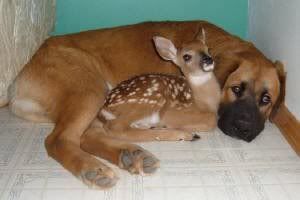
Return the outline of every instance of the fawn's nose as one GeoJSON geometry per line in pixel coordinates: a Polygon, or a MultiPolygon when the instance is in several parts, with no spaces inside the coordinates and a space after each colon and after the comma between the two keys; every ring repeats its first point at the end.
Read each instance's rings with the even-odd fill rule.
{"type": "Polygon", "coordinates": [[[213,59],[208,55],[204,54],[202,57],[202,63],[208,65],[214,64],[213,63],[213,59]]]}
{"type": "Polygon", "coordinates": [[[202,57],[200,64],[204,72],[209,72],[213,70],[214,68],[214,62],[212,58],[208,55],[207,54],[203,54],[202,57]]]}

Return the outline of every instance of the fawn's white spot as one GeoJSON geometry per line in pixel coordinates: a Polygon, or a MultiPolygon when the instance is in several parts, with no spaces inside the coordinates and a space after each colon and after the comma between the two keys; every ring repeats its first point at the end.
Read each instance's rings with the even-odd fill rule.
{"type": "Polygon", "coordinates": [[[150,99],[149,104],[156,104],[158,102],[155,100],[151,100],[150,99]]]}
{"type": "Polygon", "coordinates": [[[190,93],[186,93],[185,95],[186,99],[190,99],[191,98],[191,94],[190,93]]]}
{"type": "Polygon", "coordinates": [[[108,90],[112,90],[113,88],[113,87],[110,83],[106,81],[106,83],[108,90]]]}
{"type": "Polygon", "coordinates": [[[206,74],[198,75],[190,75],[189,78],[191,82],[191,84],[196,85],[201,85],[205,83],[210,79],[211,79],[212,75],[212,73],[204,73],[206,74]]]}
{"type": "Polygon", "coordinates": [[[131,96],[137,93],[135,92],[131,92],[131,94],[130,92],[128,96],[131,96]]]}
{"type": "Polygon", "coordinates": [[[214,69],[214,64],[210,64],[210,65],[205,64],[204,63],[203,68],[206,72],[211,71],[214,69]]]}
{"type": "Polygon", "coordinates": [[[104,109],[102,109],[101,112],[102,116],[107,120],[112,120],[116,119],[116,116],[110,112],[104,109]]]}
{"type": "Polygon", "coordinates": [[[129,99],[128,102],[130,103],[137,102],[137,99],[129,99]]]}
{"type": "Polygon", "coordinates": [[[158,112],[155,112],[149,116],[143,118],[133,122],[130,126],[134,128],[144,129],[148,129],[156,125],[160,122],[160,117],[158,112]]]}

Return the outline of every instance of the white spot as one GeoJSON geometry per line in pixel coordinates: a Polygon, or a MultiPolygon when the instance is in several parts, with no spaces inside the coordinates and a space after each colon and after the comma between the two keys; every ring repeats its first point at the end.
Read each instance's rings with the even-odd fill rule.
{"type": "Polygon", "coordinates": [[[173,92],[172,94],[172,98],[175,99],[176,99],[176,96],[173,92]]]}
{"type": "Polygon", "coordinates": [[[116,119],[116,116],[114,115],[110,112],[104,109],[102,109],[101,112],[102,116],[107,120],[112,120],[116,119]]]}
{"type": "Polygon", "coordinates": [[[161,97],[162,95],[159,93],[156,94],[157,97],[161,97]]]}
{"type": "Polygon", "coordinates": [[[16,113],[18,112],[14,110],[20,109],[25,112],[32,113],[37,113],[44,112],[42,107],[36,102],[30,99],[20,99],[16,100],[12,100],[11,102],[11,106],[10,107],[14,113],[16,113]]]}
{"type": "Polygon", "coordinates": [[[177,110],[181,110],[183,108],[179,106],[180,107],[176,107],[177,110]]]}
{"type": "Polygon", "coordinates": [[[175,95],[178,95],[178,89],[175,87],[174,89],[175,95]]]}
{"type": "Polygon", "coordinates": [[[142,90],[140,88],[136,88],[135,91],[137,91],[142,90]]]}
{"type": "Polygon", "coordinates": [[[151,100],[150,99],[149,104],[156,104],[158,102],[155,100],[151,100]]]}
{"type": "Polygon", "coordinates": [[[150,82],[154,83],[158,80],[154,79],[150,82]]]}
{"type": "Polygon", "coordinates": [[[135,92],[131,92],[131,94],[130,92],[128,96],[131,96],[137,93],[135,92]]]}
{"type": "Polygon", "coordinates": [[[131,81],[129,84],[130,86],[134,84],[135,82],[135,80],[131,81]]]}
{"type": "Polygon", "coordinates": [[[143,76],[142,76],[138,79],[143,80],[146,78],[143,76]]]}
{"type": "Polygon", "coordinates": [[[208,81],[208,80],[212,78],[212,73],[204,73],[206,74],[196,75],[191,75],[188,77],[190,82],[191,82],[192,85],[202,85],[208,81]]]}
{"type": "Polygon", "coordinates": [[[174,84],[175,82],[174,78],[173,80],[172,78],[171,83],[174,84]]]}
{"type": "Polygon", "coordinates": [[[128,102],[131,103],[137,102],[137,100],[135,99],[129,99],[128,102]]]}
{"type": "Polygon", "coordinates": [[[112,90],[113,88],[113,87],[110,83],[106,81],[106,84],[109,90],[112,90]]]}
{"type": "Polygon", "coordinates": [[[214,63],[209,65],[205,64],[203,66],[204,71],[208,72],[213,70],[214,68],[214,63]]]}
{"type": "Polygon", "coordinates": [[[190,93],[186,93],[186,95],[185,93],[186,99],[190,99],[191,98],[191,94],[190,93]]]}
{"type": "Polygon", "coordinates": [[[145,117],[136,121],[132,123],[131,124],[130,126],[134,128],[144,129],[148,129],[156,125],[160,122],[160,117],[158,112],[154,112],[152,115],[145,117]]]}

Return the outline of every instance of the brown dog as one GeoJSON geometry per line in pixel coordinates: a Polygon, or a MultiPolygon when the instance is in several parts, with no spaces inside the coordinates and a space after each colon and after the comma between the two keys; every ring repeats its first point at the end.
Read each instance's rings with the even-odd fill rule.
{"type": "MultiPolygon", "coordinates": [[[[197,34],[199,28],[204,28],[207,34],[207,44],[216,63],[215,73],[222,87],[221,104],[219,111],[219,126],[226,134],[250,141],[263,129],[264,121],[272,115],[282,100],[284,76],[282,66],[279,62],[272,63],[250,43],[243,41],[213,25],[203,21],[194,21],[190,22],[161,22],[147,23],[108,29],[98,30],[63,36],[49,38],[41,47],[21,72],[11,88],[10,109],[18,116],[35,121],[51,121],[55,123],[54,131],[47,137],[45,144],[49,155],[55,159],[74,175],[80,178],[88,185],[103,188],[110,187],[116,183],[117,178],[115,174],[107,165],[96,159],[92,155],[104,158],[124,169],[131,170],[135,168],[148,169],[156,166],[155,157],[145,150],[137,146],[106,135],[103,129],[91,125],[104,101],[105,95],[110,87],[116,86],[116,84],[135,75],[145,73],[164,73],[179,74],[178,69],[171,63],[165,62],[157,56],[151,40],[153,36],[158,35],[164,36],[170,39],[178,46],[186,43],[197,34]]],[[[205,112],[199,117],[204,131],[211,130],[215,126],[205,112]]]]}

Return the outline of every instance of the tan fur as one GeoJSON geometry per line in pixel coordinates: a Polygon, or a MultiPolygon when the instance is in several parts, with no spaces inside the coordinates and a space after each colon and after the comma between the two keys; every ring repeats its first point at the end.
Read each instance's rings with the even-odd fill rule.
{"type": "MultiPolygon", "coordinates": [[[[32,113],[56,123],[55,128],[45,141],[48,154],[55,159],[68,170],[76,176],[80,178],[88,185],[103,188],[110,187],[116,183],[117,177],[111,169],[100,161],[94,158],[91,154],[102,157],[133,173],[141,173],[145,170],[151,172],[158,163],[149,152],[135,145],[125,142],[121,142],[106,135],[101,127],[97,128],[95,124],[92,128],[88,129],[104,101],[105,96],[108,90],[108,85],[115,86],[120,82],[136,75],[144,73],[160,73],[179,74],[179,70],[171,62],[165,62],[158,57],[151,41],[153,36],[158,35],[168,37],[178,46],[188,42],[198,34],[200,28],[204,28],[206,32],[206,42],[216,63],[216,75],[223,89],[222,102],[230,101],[230,92],[228,88],[248,66],[253,73],[253,82],[257,81],[256,87],[262,86],[263,80],[269,80],[268,86],[273,93],[272,100],[276,103],[280,92],[280,82],[273,63],[266,58],[251,44],[229,34],[216,26],[203,21],[194,21],[190,22],[150,22],[121,27],[90,31],[71,35],[51,37],[43,44],[19,75],[15,82],[15,91],[11,97],[14,101],[28,99],[36,103],[41,109],[42,113],[30,112],[14,112],[22,118],[32,119],[32,113]],[[234,73],[232,72],[247,64],[244,69],[234,73]],[[127,158],[131,159],[132,163],[129,167],[125,164],[129,162],[127,158]],[[147,161],[151,158],[151,162],[147,161]]],[[[216,124],[211,122],[211,117],[202,116],[197,120],[203,122],[203,131],[213,128],[216,124]]],[[[23,110],[11,101],[11,111],[23,110]]],[[[271,105],[268,110],[273,110],[271,105]]],[[[270,113],[266,111],[266,117],[270,113]]]]}

